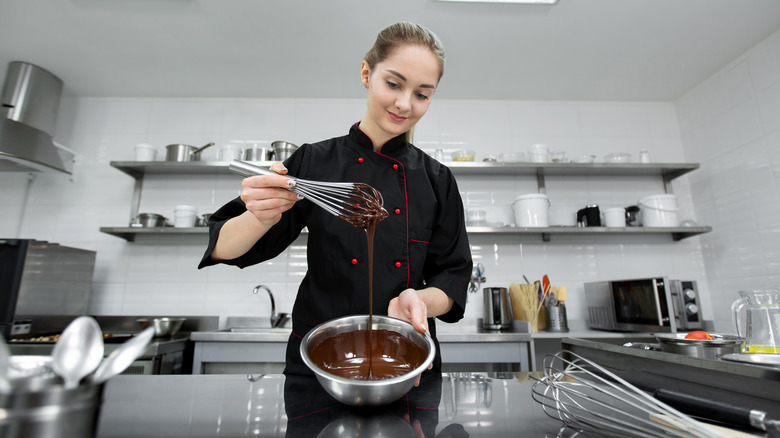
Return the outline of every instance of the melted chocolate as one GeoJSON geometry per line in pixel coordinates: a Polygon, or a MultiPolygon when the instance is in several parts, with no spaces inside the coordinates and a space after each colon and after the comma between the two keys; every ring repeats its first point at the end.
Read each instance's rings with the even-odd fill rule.
{"type": "Polygon", "coordinates": [[[311,360],[320,368],[332,374],[342,377],[358,380],[381,380],[403,375],[419,367],[425,360],[427,356],[425,349],[399,333],[383,329],[375,330],[356,330],[342,333],[324,339],[312,348],[310,355],[311,360]],[[369,375],[369,367],[373,369],[369,375]]]}
{"type": "Polygon", "coordinates": [[[367,230],[376,226],[377,223],[387,217],[388,213],[383,207],[383,200],[381,193],[368,184],[362,183],[355,183],[354,188],[350,194],[350,200],[338,217],[353,226],[367,230]]]}

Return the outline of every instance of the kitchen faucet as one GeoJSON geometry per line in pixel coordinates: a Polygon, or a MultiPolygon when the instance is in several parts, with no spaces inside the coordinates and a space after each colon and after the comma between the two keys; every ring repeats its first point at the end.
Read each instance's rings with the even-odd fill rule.
{"type": "Polygon", "coordinates": [[[289,315],[286,313],[282,313],[276,314],[275,306],[275,302],[273,294],[269,287],[262,285],[257,285],[253,290],[253,294],[258,294],[259,290],[263,289],[267,292],[271,302],[271,309],[270,324],[272,328],[282,327],[287,320],[289,319],[289,315]]]}

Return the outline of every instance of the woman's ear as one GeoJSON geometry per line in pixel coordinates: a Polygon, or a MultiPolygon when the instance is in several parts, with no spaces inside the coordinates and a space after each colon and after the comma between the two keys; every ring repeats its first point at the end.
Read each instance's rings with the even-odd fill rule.
{"type": "Polygon", "coordinates": [[[361,64],[361,80],[363,85],[367,88],[368,88],[369,83],[370,71],[370,67],[367,61],[363,60],[361,64]]]}

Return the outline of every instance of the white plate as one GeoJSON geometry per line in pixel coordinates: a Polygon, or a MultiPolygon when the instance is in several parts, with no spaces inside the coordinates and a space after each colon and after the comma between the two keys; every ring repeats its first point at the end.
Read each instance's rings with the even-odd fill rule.
{"type": "Polygon", "coordinates": [[[731,361],[776,367],[780,367],[780,354],[745,353],[729,353],[721,356],[722,359],[731,361]]]}

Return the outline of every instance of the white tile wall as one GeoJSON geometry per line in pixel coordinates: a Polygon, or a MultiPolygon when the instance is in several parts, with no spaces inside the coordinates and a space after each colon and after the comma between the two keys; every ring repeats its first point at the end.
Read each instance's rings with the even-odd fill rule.
{"type": "Polygon", "coordinates": [[[701,169],[690,176],[691,190],[697,217],[713,226],[714,232],[701,237],[705,268],[715,317],[719,330],[732,331],[730,305],[738,296],[738,290],[771,286],[776,288],[780,279],[779,249],[780,245],[780,32],[776,32],[678,100],[676,104],[684,152],[687,160],[701,162],[701,169]]]}
{"type": "MultiPolygon", "coordinates": [[[[284,139],[298,144],[344,134],[364,114],[365,102],[359,100],[266,99],[65,98],[55,138],[78,152],[74,177],[50,174],[38,175],[26,193],[28,175],[0,173],[0,235],[49,240],[98,251],[91,311],[97,314],[152,314],[267,315],[268,299],[250,294],[254,285],[265,283],[275,291],[279,310],[290,311],[296,290],[306,268],[304,240],[275,259],[243,270],[222,265],[198,271],[196,267],[205,246],[205,237],[139,237],[135,244],[98,232],[99,226],[123,226],[128,224],[134,179],[109,166],[111,160],[133,160],[133,145],[144,141],[158,146],[162,158],[164,144],[247,143],[284,139]]],[[[674,191],[682,201],[685,218],[695,219],[690,192],[704,190],[715,177],[712,170],[732,166],[729,144],[720,144],[721,154],[713,157],[699,139],[717,137],[701,127],[721,128],[717,120],[688,114],[708,111],[690,99],[710,99],[707,92],[697,91],[677,105],[685,115],[679,124],[697,129],[680,132],[675,104],[631,102],[435,101],[416,131],[416,143],[425,150],[474,148],[480,161],[485,155],[524,151],[532,144],[542,142],[570,157],[586,153],[601,157],[610,152],[630,152],[636,160],[640,149],[648,149],[652,160],[659,162],[683,162],[682,142],[691,161],[703,156],[708,163],[704,170],[674,181],[674,191]]],[[[561,236],[546,244],[538,237],[474,235],[471,240],[475,260],[486,267],[487,286],[503,286],[548,274],[553,284],[569,288],[569,319],[584,319],[583,282],[615,278],[664,275],[700,281],[706,316],[713,316],[703,254],[706,249],[712,269],[723,269],[713,255],[721,250],[723,220],[734,221],[740,216],[729,211],[721,195],[698,194],[706,208],[697,207],[697,214],[718,221],[709,246],[701,246],[698,237],[674,243],[670,237],[594,237],[561,236]]],[[[149,176],[145,178],[140,210],[172,216],[176,204],[192,204],[202,213],[211,212],[239,193],[239,180],[232,176],[149,176]]],[[[635,204],[639,197],[664,191],[661,182],[653,178],[549,177],[547,187],[554,209],[570,216],[585,204],[597,203],[605,207],[635,204]]],[[[492,221],[511,222],[510,202],[518,195],[536,191],[535,177],[490,177],[460,177],[459,186],[469,207],[487,208],[492,221]]],[[[724,176],[723,191],[738,184],[759,189],[768,180],[777,181],[780,154],[774,153],[772,166],[750,161],[762,174],[724,176]]],[[[733,128],[734,137],[759,140],[751,114],[762,114],[761,127],[780,119],[760,109],[778,107],[771,102],[754,100],[754,110],[744,109],[746,123],[733,128]]],[[[470,295],[467,317],[482,317],[481,295],[470,295]]],[[[204,151],[204,159],[213,159],[216,149],[204,151]]],[[[772,261],[780,265],[780,253],[775,252],[772,261]]],[[[717,281],[721,275],[718,271],[709,277],[717,281]]],[[[732,203],[751,204],[737,198],[732,203]]],[[[761,151],[769,154],[768,142],[761,151]]]]}

